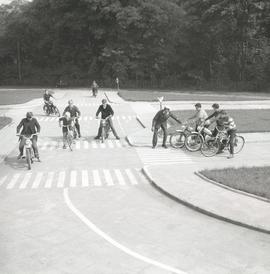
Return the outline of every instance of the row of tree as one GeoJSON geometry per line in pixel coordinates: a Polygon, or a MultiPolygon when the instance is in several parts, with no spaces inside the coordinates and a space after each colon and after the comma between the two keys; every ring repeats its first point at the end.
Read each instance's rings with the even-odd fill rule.
{"type": "Polygon", "coordinates": [[[205,87],[211,85],[219,88],[232,86],[240,88],[259,89],[265,88],[269,86],[270,60],[270,0],[111,0],[34,0],[30,2],[23,0],[15,0],[10,5],[0,5],[0,84],[22,83],[27,84],[54,84],[60,80],[75,85],[89,84],[90,79],[99,80],[104,85],[111,85],[117,76],[125,86],[136,86],[181,87],[188,85],[205,87]]]}

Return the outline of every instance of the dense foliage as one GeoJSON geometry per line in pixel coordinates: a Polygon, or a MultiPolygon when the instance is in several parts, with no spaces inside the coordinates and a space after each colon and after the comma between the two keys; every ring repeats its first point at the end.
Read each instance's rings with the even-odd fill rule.
{"type": "Polygon", "coordinates": [[[121,85],[129,86],[160,87],[181,87],[189,85],[201,87],[232,87],[258,89],[266,88],[269,84],[270,60],[270,5],[268,0],[118,0],[34,0],[30,2],[23,0],[15,0],[11,4],[0,6],[0,84],[54,84],[61,79],[71,85],[85,85],[95,78],[104,86],[111,86],[117,76],[121,85]]]}

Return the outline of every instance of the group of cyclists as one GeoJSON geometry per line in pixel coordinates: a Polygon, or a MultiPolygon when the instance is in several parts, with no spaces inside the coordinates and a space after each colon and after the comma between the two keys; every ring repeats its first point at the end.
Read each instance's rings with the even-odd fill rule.
{"type": "MultiPolygon", "coordinates": [[[[190,117],[187,120],[184,124],[191,120],[195,121],[195,131],[198,131],[198,126],[203,126],[207,129],[214,121],[216,124],[215,128],[211,134],[214,137],[216,137],[218,133],[218,130],[226,130],[229,138],[229,146],[230,154],[228,157],[229,159],[234,157],[234,139],[236,135],[237,128],[233,118],[229,116],[225,110],[220,109],[219,104],[215,103],[212,106],[213,112],[209,117],[206,112],[202,107],[201,103],[195,103],[195,113],[190,117]]],[[[166,107],[162,108],[162,104],[160,104],[160,109],[154,117],[152,123],[153,138],[152,141],[152,147],[156,149],[157,143],[157,135],[160,128],[162,129],[163,133],[163,140],[162,147],[167,148],[166,142],[168,133],[167,132],[167,122],[170,117],[177,121],[177,122],[182,123],[179,119],[171,113],[170,108],[166,107]]],[[[163,99],[158,98],[161,103],[163,99]]]]}
{"type": "MultiPolygon", "coordinates": [[[[32,112],[27,112],[25,118],[23,118],[17,127],[17,135],[20,136],[19,141],[19,154],[17,159],[21,159],[23,157],[23,151],[25,143],[26,138],[23,136],[31,136],[35,134],[31,139],[35,158],[40,161],[37,144],[37,136],[40,132],[41,127],[38,121],[34,116],[32,112]]],[[[81,138],[81,131],[79,121],[80,116],[81,118],[81,113],[78,107],[74,105],[73,100],[69,100],[68,105],[64,110],[62,115],[59,119],[59,125],[62,129],[63,139],[63,149],[67,149],[67,135],[69,130],[73,130],[75,127],[74,134],[74,138],[81,138]]],[[[117,140],[120,139],[114,127],[112,119],[114,112],[112,108],[108,103],[106,99],[102,99],[102,104],[98,108],[96,114],[96,119],[101,113],[101,119],[106,120],[109,127],[117,140]]],[[[54,105],[51,99],[55,97],[47,90],[45,90],[43,97],[44,102],[44,106],[53,107],[54,105]]],[[[97,135],[94,139],[101,139],[101,123],[97,135]]],[[[108,134],[107,132],[106,138],[108,138],[108,134]]]]}
{"type": "MultiPolygon", "coordinates": [[[[234,158],[234,143],[233,143],[236,133],[236,125],[232,117],[229,116],[225,110],[221,110],[217,103],[212,104],[213,112],[209,117],[206,112],[202,107],[201,103],[196,103],[195,106],[196,111],[192,116],[188,118],[186,122],[192,120],[196,121],[195,131],[198,131],[198,127],[203,125],[206,129],[215,121],[216,126],[211,135],[214,137],[218,134],[218,129],[225,129],[229,137],[230,153],[229,158],[234,158]]],[[[81,138],[81,132],[79,120],[81,113],[78,107],[74,105],[73,100],[68,100],[68,106],[64,109],[62,117],[59,118],[59,126],[62,127],[63,141],[63,149],[67,148],[67,138],[68,130],[75,128],[75,134],[74,138],[81,138]]],[[[163,140],[162,147],[167,148],[167,144],[166,143],[168,134],[167,131],[167,122],[170,117],[180,123],[182,122],[172,113],[168,107],[162,107],[162,102],[163,98],[158,98],[160,102],[160,109],[153,118],[152,125],[153,136],[152,141],[152,147],[156,149],[159,129],[161,128],[163,132],[163,140]]],[[[23,156],[23,150],[25,142],[25,138],[22,137],[40,133],[40,125],[35,117],[33,117],[33,112],[27,112],[26,118],[22,119],[17,128],[17,135],[20,135],[19,153],[18,160],[23,156]],[[22,129],[20,134],[21,127],[22,129]]],[[[98,108],[96,115],[96,119],[101,112],[101,119],[106,120],[109,128],[110,128],[116,139],[120,139],[114,127],[112,119],[114,112],[110,104],[108,104],[106,99],[102,99],[102,103],[98,108]]],[[[46,89],[43,96],[44,102],[44,106],[50,107],[50,108],[54,106],[51,98],[54,98],[52,94],[46,89]]],[[[40,161],[37,144],[37,135],[32,136],[32,144],[35,157],[40,161]]],[[[97,136],[93,139],[100,139],[101,137],[102,127],[100,122],[97,136]]],[[[97,89],[98,87],[95,81],[94,81],[91,89],[97,89]]],[[[108,138],[108,133],[105,137],[108,138]]]]}

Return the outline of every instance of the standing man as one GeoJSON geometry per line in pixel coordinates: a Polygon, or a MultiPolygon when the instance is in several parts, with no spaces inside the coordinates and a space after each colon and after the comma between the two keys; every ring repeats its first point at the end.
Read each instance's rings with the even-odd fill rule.
{"type": "Polygon", "coordinates": [[[92,90],[92,94],[95,98],[97,95],[98,91],[98,87],[99,87],[95,80],[94,80],[91,86],[92,90]]]}
{"type": "MultiPolygon", "coordinates": [[[[102,103],[99,107],[96,113],[96,117],[97,119],[100,112],[101,114],[101,118],[107,120],[110,127],[116,139],[118,140],[120,139],[118,135],[115,130],[115,129],[113,125],[112,119],[111,119],[114,114],[114,112],[112,108],[108,103],[107,105],[107,101],[106,99],[102,99],[102,103]]],[[[98,131],[98,135],[94,138],[96,139],[100,139],[102,130],[101,123],[98,131]]]]}
{"type": "Polygon", "coordinates": [[[81,138],[81,136],[80,125],[78,119],[81,115],[81,113],[77,106],[76,106],[73,104],[73,100],[69,100],[68,102],[68,106],[65,109],[62,116],[65,116],[65,113],[68,112],[70,113],[72,119],[73,118],[74,120],[76,129],[78,133],[78,137],[81,138]]]}
{"type": "Polygon", "coordinates": [[[171,113],[169,108],[167,107],[165,107],[165,108],[157,112],[157,113],[153,119],[152,124],[152,130],[154,133],[153,132],[152,147],[153,149],[156,148],[157,144],[157,134],[159,129],[161,128],[163,131],[163,142],[162,147],[167,148],[166,142],[167,138],[167,121],[170,117],[177,121],[179,123],[181,123],[181,121],[175,116],[171,113]]]}
{"type": "MultiPolygon", "coordinates": [[[[40,125],[37,120],[37,119],[33,117],[33,113],[31,112],[27,112],[26,114],[26,118],[23,118],[17,127],[17,135],[19,134],[29,136],[36,133],[39,134],[40,132],[40,125]],[[22,131],[20,133],[20,131],[22,127],[22,131]]],[[[37,144],[37,135],[34,135],[31,140],[32,142],[32,146],[34,151],[35,159],[36,157],[38,161],[40,161],[37,144]]],[[[17,158],[18,159],[22,158],[23,154],[23,151],[25,143],[25,138],[21,137],[20,138],[19,150],[20,152],[17,158]]]]}

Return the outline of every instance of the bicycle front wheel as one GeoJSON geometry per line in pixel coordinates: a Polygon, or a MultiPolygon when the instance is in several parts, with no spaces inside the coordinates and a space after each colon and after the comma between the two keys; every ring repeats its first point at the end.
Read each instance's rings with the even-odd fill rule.
{"type": "Polygon", "coordinates": [[[188,150],[192,152],[199,151],[203,143],[203,138],[197,133],[192,133],[186,137],[185,141],[185,145],[187,149],[188,150]]]}
{"type": "Polygon", "coordinates": [[[220,148],[220,143],[216,140],[208,140],[204,142],[203,143],[201,147],[201,152],[204,156],[209,157],[211,157],[217,154],[220,148]]]}
{"type": "Polygon", "coordinates": [[[58,108],[56,107],[54,107],[54,112],[56,116],[60,117],[60,112],[58,108]]]}
{"type": "Polygon", "coordinates": [[[26,159],[27,165],[29,170],[31,170],[31,150],[32,149],[28,148],[26,150],[26,159]]]}
{"type": "Polygon", "coordinates": [[[244,137],[236,135],[236,137],[234,139],[234,153],[236,154],[240,152],[240,150],[241,152],[244,146],[245,142],[245,141],[244,137]]]}
{"type": "Polygon", "coordinates": [[[170,143],[173,148],[181,148],[183,147],[185,143],[186,135],[182,132],[175,132],[177,133],[173,133],[170,137],[170,143]]]}

